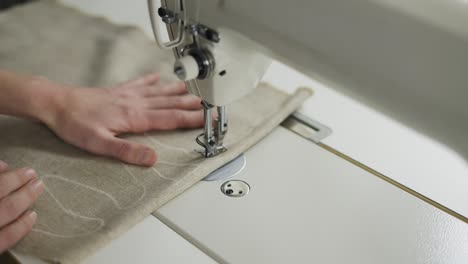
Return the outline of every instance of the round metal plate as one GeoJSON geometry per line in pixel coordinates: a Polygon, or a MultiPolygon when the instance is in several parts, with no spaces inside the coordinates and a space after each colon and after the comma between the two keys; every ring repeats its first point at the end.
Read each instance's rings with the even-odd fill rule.
{"type": "Polygon", "coordinates": [[[230,197],[241,197],[249,193],[250,189],[250,187],[246,182],[239,180],[229,180],[222,184],[221,189],[222,192],[226,195],[230,197]]]}
{"type": "Polygon", "coordinates": [[[246,159],[244,154],[242,154],[230,162],[206,176],[203,180],[204,181],[212,181],[225,180],[233,177],[237,175],[245,168],[246,164],[246,159]]]}

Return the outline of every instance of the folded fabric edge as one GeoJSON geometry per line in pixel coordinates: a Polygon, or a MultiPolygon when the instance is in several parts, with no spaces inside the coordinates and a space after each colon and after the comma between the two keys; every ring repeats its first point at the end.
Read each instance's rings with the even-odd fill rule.
{"type": "MultiPolygon", "coordinates": [[[[299,87],[293,94],[292,93],[279,110],[275,112],[255,129],[252,136],[246,138],[242,143],[232,146],[230,150],[217,157],[217,159],[210,159],[211,166],[200,166],[196,173],[192,173],[186,176],[183,181],[179,181],[172,186],[171,190],[164,192],[157,198],[152,201],[145,204],[141,204],[137,210],[141,212],[140,216],[136,217],[131,214],[126,214],[119,220],[118,227],[108,231],[92,243],[88,243],[78,250],[70,254],[51,259],[42,259],[51,263],[74,264],[79,263],[96,252],[121,235],[140,222],[149,215],[155,215],[156,210],[188,189],[198,182],[206,175],[217,169],[235,158],[241,153],[246,151],[262,139],[272,132],[274,128],[278,126],[291,114],[300,107],[303,102],[313,94],[313,90],[309,88],[299,87]]],[[[269,87],[287,94],[283,91],[268,84],[269,87]]]]}

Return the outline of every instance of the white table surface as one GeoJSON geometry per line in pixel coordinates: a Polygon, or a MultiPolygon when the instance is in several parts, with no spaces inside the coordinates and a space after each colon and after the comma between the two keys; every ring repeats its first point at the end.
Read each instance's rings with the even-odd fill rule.
{"type": "MultiPolygon", "coordinates": [[[[364,164],[467,217],[468,213],[468,162],[456,153],[444,146],[349,98],[342,96],[333,90],[279,63],[273,63],[263,79],[286,91],[291,91],[299,86],[309,86],[315,90],[314,96],[305,103],[302,112],[332,128],[333,135],[323,141],[325,143],[364,164]]],[[[152,38],[152,32],[145,0],[62,0],[66,3],[75,6],[88,13],[107,17],[113,22],[121,24],[130,24],[141,28],[146,34],[152,38]]]]}
{"type": "MultiPolygon", "coordinates": [[[[302,112],[332,128],[333,134],[323,142],[380,172],[463,215],[468,217],[468,162],[449,149],[351,99],[345,97],[279,63],[274,63],[263,79],[289,92],[299,86],[309,86],[315,90],[314,96],[304,104],[302,112]]],[[[211,259],[156,219],[151,216],[89,259],[86,263],[148,263],[211,263],[211,259]],[[138,258],[130,258],[136,255],[123,251],[129,244],[138,250],[138,258]],[[165,250],[152,251],[152,245],[166,245],[165,250]]],[[[152,38],[145,0],[61,0],[66,3],[94,15],[105,16],[115,23],[136,25],[152,38]]]]}
{"type": "MultiPolygon", "coordinates": [[[[152,216],[149,216],[141,222],[100,250],[97,253],[85,260],[84,264],[100,264],[105,263],[122,264],[135,263],[133,264],[146,263],[186,263],[203,264],[216,263],[208,256],[203,253],[156,218],[152,216]]],[[[45,264],[45,262],[32,257],[14,253],[17,258],[24,264],[45,264]]]]}
{"type": "Polygon", "coordinates": [[[242,198],[228,197],[219,190],[224,181],[200,182],[169,202],[155,213],[158,218],[221,263],[271,263],[384,264],[436,264],[441,263],[468,264],[468,224],[409,194],[303,138],[283,127],[278,127],[260,142],[245,152],[247,166],[233,179],[245,181],[250,187],[250,192],[242,198]]]}

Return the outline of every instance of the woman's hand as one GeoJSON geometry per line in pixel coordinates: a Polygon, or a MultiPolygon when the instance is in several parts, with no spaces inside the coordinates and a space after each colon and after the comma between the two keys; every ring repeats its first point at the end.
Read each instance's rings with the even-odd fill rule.
{"type": "Polygon", "coordinates": [[[180,82],[164,85],[160,83],[158,74],[150,74],[132,81],[127,82],[112,88],[71,88],[48,80],[44,78],[18,74],[0,69],[0,114],[26,117],[42,121],[60,137],[69,143],[93,153],[113,157],[128,163],[147,166],[153,165],[156,160],[156,154],[153,149],[140,144],[116,137],[124,133],[141,133],[146,131],[201,127],[203,123],[203,116],[200,99],[187,93],[184,83],[180,82]]]}
{"type": "MultiPolygon", "coordinates": [[[[55,89],[61,91],[50,109],[45,109],[41,113],[39,119],[44,123],[66,142],[96,154],[113,157],[128,163],[147,166],[153,165],[156,160],[156,154],[154,150],[144,145],[117,137],[117,135],[124,133],[140,133],[152,130],[168,130],[180,128],[195,128],[203,125],[203,116],[200,99],[192,95],[188,95],[184,82],[178,82],[165,85],[160,84],[158,74],[150,74],[134,80],[127,82],[116,87],[100,89],[92,88],[79,88],[69,89],[62,87],[55,89]]],[[[57,84],[46,82],[41,85],[57,86],[57,84]]]]}
{"type": "Polygon", "coordinates": [[[37,218],[37,214],[29,209],[39,196],[44,190],[43,182],[37,179],[37,175],[34,170],[26,168],[12,170],[8,170],[8,165],[4,162],[0,160],[0,253],[8,249],[13,246],[31,230],[37,218]]]}

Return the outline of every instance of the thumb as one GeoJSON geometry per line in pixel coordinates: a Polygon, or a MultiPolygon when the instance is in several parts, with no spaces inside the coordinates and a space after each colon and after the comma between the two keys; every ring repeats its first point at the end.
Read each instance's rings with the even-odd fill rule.
{"type": "Polygon", "coordinates": [[[112,136],[105,140],[102,151],[104,155],[110,156],[125,162],[132,164],[144,166],[152,166],[156,161],[157,157],[156,152],[152,149],[144,145],[138,143],[123,139],[112,136]]]}

